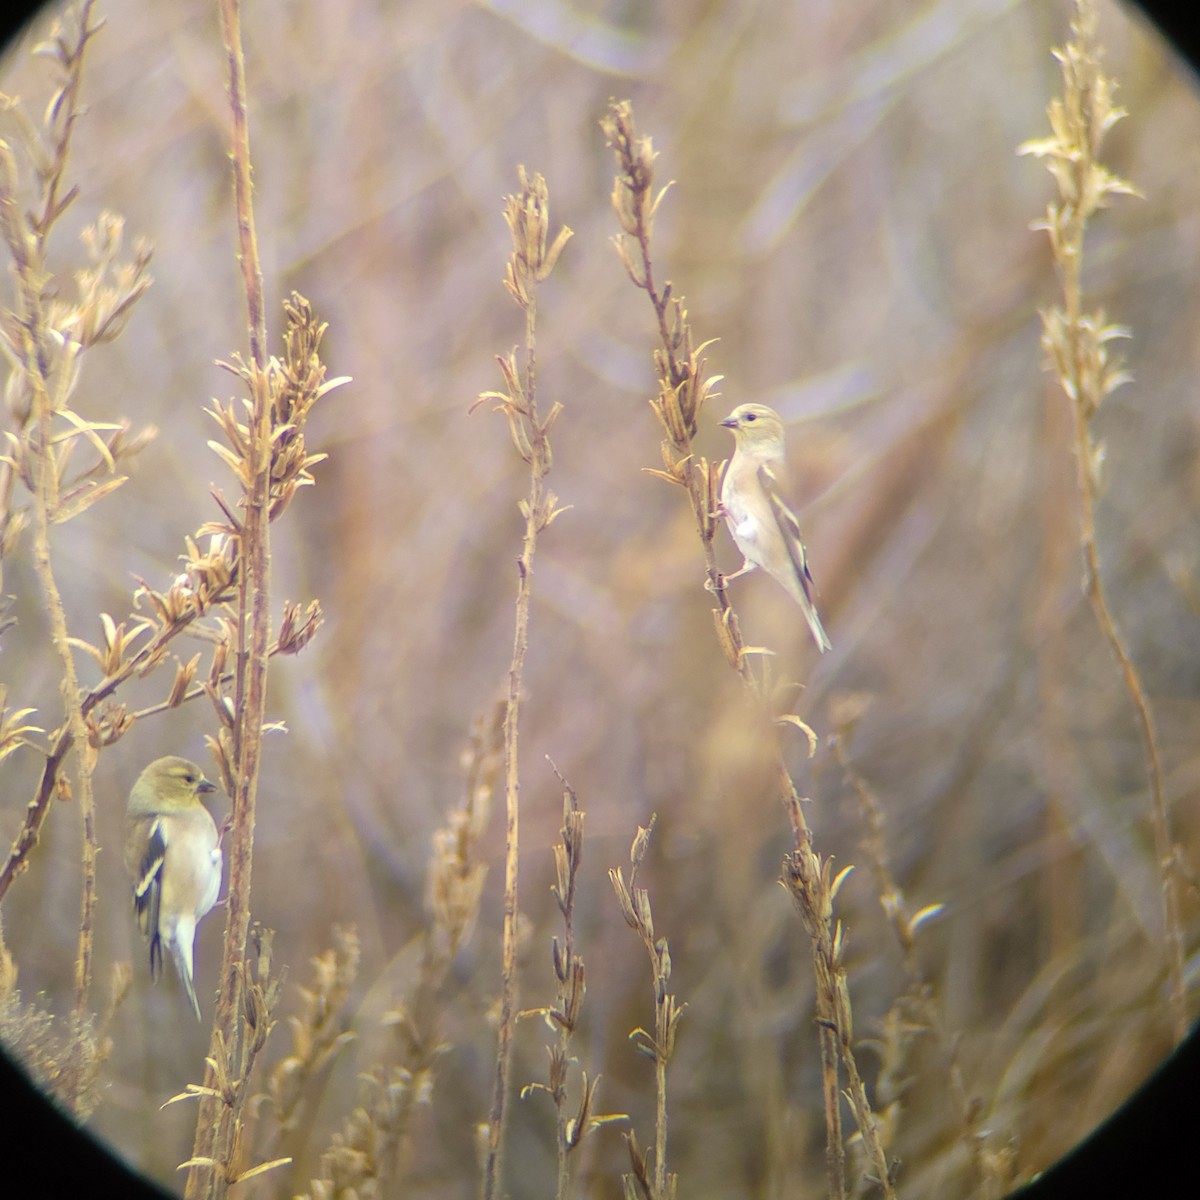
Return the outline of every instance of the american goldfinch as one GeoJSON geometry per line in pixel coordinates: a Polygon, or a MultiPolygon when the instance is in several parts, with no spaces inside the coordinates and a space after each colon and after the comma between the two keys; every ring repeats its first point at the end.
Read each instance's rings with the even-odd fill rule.
{"type": "Polygon", "coordinates": [[[734,541],[745,558],[742,568],[725,578],[726,583],[760,566],[781,583],[799,605],[820,652],[832,648],[817,613],[812,596],[813,583],[796,517],[777,491],[784,462],[784,432],[781,418],[772,408],[750,402],[740,406],[719,424],[733,431],[735,451],[724,474],[721,490],[721,508],[734,541]]]}
{"type": "Polygon", "coordinates": [[[130,794],[126,816],[125,864],[133,881],[134,906],[141,929],[149,941],[151,973],[156,980],[160,976],[165,949],[171,953],[197,1019],[202,1019],[193,984],[193,949],[197,922],[211,910],[218,896],[223,870],[216,825],[199,797],[216,789],[196,765],[181,757],[169,756],[153,761],[140,775],[130,794]]]}

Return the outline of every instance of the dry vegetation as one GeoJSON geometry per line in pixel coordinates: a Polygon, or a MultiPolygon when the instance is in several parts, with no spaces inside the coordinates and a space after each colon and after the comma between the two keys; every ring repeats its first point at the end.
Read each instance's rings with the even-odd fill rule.
{"type": "Polygon", "coordinates": [[[145,1172],[193,1195],[353,1197],[997,1196],[1068,1149],[1142,1081],[1195,1015],[1200,691],[1200,419],[1193,263],[1200,243],[1200,103],[1154,41],[1107,4],[927,4],[902,22],[894,5],[636,5],[623,26],[601,5],[311,4],[209,5],[111,0],[67,19],[47,55],[50,15],[5,57],[0,93],[0,245],[9,264],[0,331],[7,367],[0,505],[0,1037],[69,1107],[145,1172]],[[167,752],[213,764],[234,809],[225,843],[231,901],[201,925],[195,975],[206,1024],[197,1028],[172,977],[151,987],[119,857],[124,800],[141,766],[167,752]],[[751,398],[780,410],[831,653],[819,657],[791,600],[760,574],[722,587],[739,560],[715,509],[728,409],[751,398]]]}

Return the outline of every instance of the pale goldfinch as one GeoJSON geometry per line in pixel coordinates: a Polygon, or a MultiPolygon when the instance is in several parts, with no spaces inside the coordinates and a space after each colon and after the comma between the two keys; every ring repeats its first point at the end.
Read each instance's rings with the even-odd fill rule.
{"type": "Polygon", "coordinates": [[[760,566],[781,583],[799,605],[820,652],[832,648],[816,610],[812,595],[813,583],[796,517],[777,490],[784,465],[784,431],[781,418],[772,408],[749,402],[738,407],[719,424],[733,431],[736,450],[725,471],[721,489],[721,508],[730,532],[744,558],[743,567],[725,578],[726,583],[760,566]]]}
{"type": "Polygon", "coordinates": [[[151,973],[156,980],[161,973],[165,949],[170,952],[198,1021],[202,1017],[193,984],[193,949],[197,923],[209,912],[217,899],[223,871],[216,824],[199,797],[216,789],[196,765],[184,758],[172,756],[158,759],[145,768],[130,792],[126,817],[125,864],[133,880],[134,905],[140,927],[149,940],[151,973]]]}

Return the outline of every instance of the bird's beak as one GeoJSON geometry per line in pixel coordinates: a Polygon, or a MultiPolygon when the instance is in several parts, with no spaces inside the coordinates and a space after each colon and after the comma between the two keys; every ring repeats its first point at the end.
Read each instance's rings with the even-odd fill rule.
{"type": "Polygon", "coordinates": [[[731,416],[720,421],[719,424],[724,427],[732,429],[738,427],[738,422],[736,418],[731,416]]]}
{"type": "Polygon", "coordinates": [[[214,792],[216,789],[216,785],[207,779],[202,779],[197,785],[197,792],[202,794],[214,792]]]}

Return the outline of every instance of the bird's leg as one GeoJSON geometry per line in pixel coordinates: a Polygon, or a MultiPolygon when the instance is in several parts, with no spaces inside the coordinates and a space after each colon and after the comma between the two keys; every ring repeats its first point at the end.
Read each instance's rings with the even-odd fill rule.
{"type": "Polygon", "coordinates": [[[734,573],[729,575],[723,576],[723,583],[726,584],[756,569],[757,565],[746,560],[744,560],[742,567],[734,573]]]}
{"type": "MultiPolygon", "coordinates": [[[[744,561],[742,567],[737,571],[729,575],[719,575],[719,585],[722,589],[730,582],[756,569],[756,564],[752,563],[748,561],[744,561]]],[[[717,589],[710,578],[706,578],[704,586],[709,591],[715,593],[717,589]]]]}

